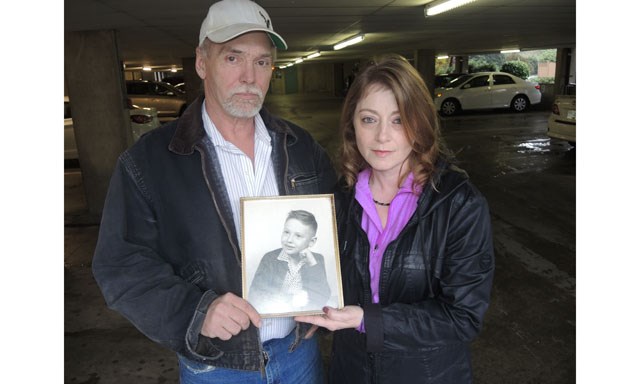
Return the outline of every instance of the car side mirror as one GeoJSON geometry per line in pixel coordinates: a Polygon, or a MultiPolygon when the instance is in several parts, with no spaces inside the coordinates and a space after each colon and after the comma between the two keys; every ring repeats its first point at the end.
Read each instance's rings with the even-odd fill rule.
{"type": "Polygon", "coordinates": [[[471,84],[466,84],[461,88],[463,89],[467,89],[471,87],[471,84]]]}

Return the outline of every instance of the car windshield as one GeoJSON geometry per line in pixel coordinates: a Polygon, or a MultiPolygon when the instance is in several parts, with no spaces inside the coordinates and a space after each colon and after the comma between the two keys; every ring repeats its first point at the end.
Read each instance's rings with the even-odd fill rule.
{"type": "Polygon", "coordinates": [[[445,85],[446,88],[452,88],[460,86],[462,84],[472,77],[472,75],[466,74],[465,74],[452,80],[445,85]]]}

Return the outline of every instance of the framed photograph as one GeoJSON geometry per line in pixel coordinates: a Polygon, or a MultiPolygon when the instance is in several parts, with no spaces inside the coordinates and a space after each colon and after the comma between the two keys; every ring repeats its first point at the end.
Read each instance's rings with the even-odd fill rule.
{"type": "Polygon", "coordinates": [[[324,195],[306,195],[246,198],[241,198],[241,217],[243,298],[250,302],[263,317],[277,317],[307,314],[321,314],[324,306],[343,308],[343,302],[334,201],[333,194],[324,195]]]}

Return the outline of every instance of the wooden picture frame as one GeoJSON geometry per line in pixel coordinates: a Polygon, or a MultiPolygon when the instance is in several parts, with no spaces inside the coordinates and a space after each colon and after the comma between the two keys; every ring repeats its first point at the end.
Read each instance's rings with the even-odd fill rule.
{"type": "Polygon", "coordinates": [[[339,308],[344,307],[340,267],[334,197],[330,194],[320,194],[250,198],[241,198],[242,279],[243,289],[243,298],[250,302],[263,317],[279,317],[312,314],[321,314],[324,306],[339,308]]]}

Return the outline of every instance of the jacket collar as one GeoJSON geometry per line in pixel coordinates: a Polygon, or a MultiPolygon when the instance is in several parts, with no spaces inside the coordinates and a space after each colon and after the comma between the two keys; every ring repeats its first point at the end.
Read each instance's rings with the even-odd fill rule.
{"type": "MultiPolygon", "coordinates": [[[[206,137],[206,133],[201,116],[204,96],[202,95],[193,101],[177,121],[177,128],[169,144],[169,150],[177,154],[186,155],[192,154],[196,145],[206,137]]],[[[285,121],[272,115],[264,107],[260,110],[260,114],[269,132],[277,135],[281,133],[289,136],[288,145],[292,145],[297,141],[297,137],[285,121]]]]}
{"type": "Polygon", "coordinates": [[[432,176],[432,182],[428,181],[424,187],[423,192],[419,200],[419,210],[422,206],[421,216],[428,214],[436,208],[460,187],[468,182],[468,174],[463,170],[445,158],[441,157],[436,161],[436,168],[432,176]]]}
{"type": "MultiPolygon", "coordinates": [[[[468,177],[467,173],[444,157],[440,157],[436,162],[436,168],[431,179],[434,182],[428,181],[423,187],[423,191],[418,201],[418,216],[423,217],[431,213],[443,202],[460,187],[468,182],[468,177]]],[[[346,194],[341,195],[344,197],[348,196],[350,203],[346,201],[339,202],[346,205],[354,204],[355,209],[349,210],[355,214],[360,218],[362,209],[359,204],[355,203],[355,186],[346,194]]],[[[338,190],[344,191],[347,187],[342,178],[338,186],[338,190]]],[[[411,219],[409,223],[415,220],[411,219]]]]}

